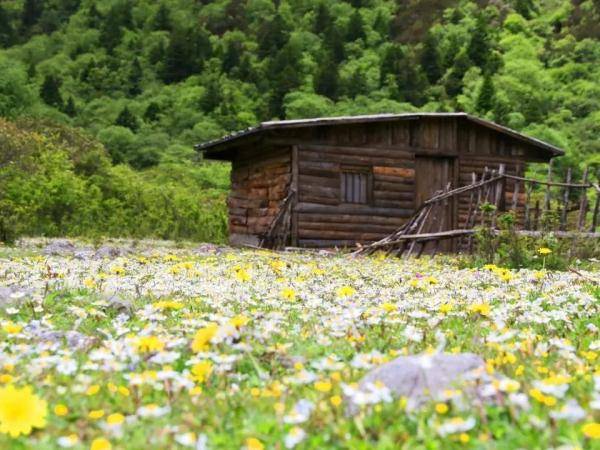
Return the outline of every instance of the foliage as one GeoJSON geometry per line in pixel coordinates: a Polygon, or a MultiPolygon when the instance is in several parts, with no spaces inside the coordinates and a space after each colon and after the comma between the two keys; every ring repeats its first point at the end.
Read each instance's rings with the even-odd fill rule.
{"type": "Polygon", "coordinates": [[[227,183],[227,171],[214,171],[206,163],[192,168],[179,163],[155,166],[151,169],[137,172],[125,164],[112,165],[106,150],[98,143],[79,131],[62,126],[30,121],[14,124],[0,119],[0,241],[11,241],[22,235],[61,236],[113,236],[150,237],[220,242],[225,239],[226,221],[223,198],[227,183]]]}
{"type": "Polygon", "coordinates": [[[95,136],[114,134],[115,123],[134,132],[123,148],[110,150],[121,155],[119,161],[139,161],[139,155],[156,154],[135,167],[159,163],[166,149],[174,145],[191,145],[266,119],[346,114],[348,103],[361,96],[362,111],[392,112],[379,102],[384,98],[427,110],[462,110],[481,115],[567,147],[569,164],[576,165],[597,161],[595,123],[600,97],[597,81],[600,76],[600,35],[598,2],[561,0],[543,3],[530,0],[500,2],[456,0],[434,3],[424,0],[401,2],[386,0],[281,2],[272,0],[254,1],[194,2],[122,0],[44,2],[31,0],[3,2],[0,12],[0,67],[0,112],[3,116],[30,115],[49,117],[87,129],[95,136]],[[157,153],[150,142],[139,137],[160,132],[167,140],[157,153]],[[210,129],[208,136],[196,131],[210,129]]]}

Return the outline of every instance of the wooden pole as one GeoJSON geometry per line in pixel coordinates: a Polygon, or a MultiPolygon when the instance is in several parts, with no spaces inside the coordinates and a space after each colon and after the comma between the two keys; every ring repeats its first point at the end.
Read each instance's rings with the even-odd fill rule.
{"type": "MultiPolygon", "coordinates": [[[[550,185],[547,185],[546,190],[544,205],[544,212],[550,210],[550,204],[551,196],[550,185]]],[[[547,175],[547,179],[548,183],[550,183],[552,178],[552,170],[553,160],[552,158],[549,162],[548,166],[547,175]]]]}
{"type": "Polygon", "coordinates": [[[530,204],[532,188],[533,188],[533,184],[529,183],[526,187],[525,213],[524,224],[524,228],[528,231],[531,227],[530,212],[531,207],[530,204]]]}
{"type": "MultiPolygon", "coordinates": [[[[583,188],[581,191],[580,204],[578,222],[578,230],[582,231],[585,227],[585,223],[588,207],[587,193],[587,189],[583,188]]],[[[585,167],[582,179],[582,184],[587,184],[589,169],[589,167],[585,167]]]]}
{"type": "MultiPolygon", "coordinates": [[[[505,193],[505,179],[501,178],[496,184],[494,188],[493,201],[495,208],[493,212],[491,227],[495,229],[498,213],[499,211],[504,210],[504,205],[505,201],[504,197],[505,193]]],[[[500,176],[504,176],[506,167],[504,163],[503,163],[499,165],[498,174],[500,176]]]]}
{"type": "MultiPolygon", "coordinates": [[[[561,215],[560,220],[560,230],[565,232],[566,228],[569,202],[569,196],[570,190],[567,185],[564,189],[563,202],[563,206],[561,215]]],[[[570,183],[572,175],[572,169],[568,167],[566,178],[566,183],[570,183]]]]}
{"type": "Polygon", "coordinates": [[[537,230],[539,228],[540,214],[540,202],[541,201],[537,200],[535,206],[534,218],[533,225],[533,230],[537,230]]]}
{"type": "Polygon", "coordinates": [[[294,145],[291,149],[292,153],[291,157],[292,173],[290,188],[293,192],[293,196],[291,204],[290,224],[291,246],[296,247],[298,246],[298,214],[296,210],[298,199],[299,161],[299,151],[298,146],[294,145]]]}
{"type": "MultiPolygon", "coordinates": [[[[600,190],[596,190],[596,197],[594,209],[592,215],[592,223],[590,228],[590,232],[595,232],[596,227],[598,223],[598,217],[600,210],[600,190]]],[[[597,174],[597,179],[600,179],[600,170],[597,174]]]]}

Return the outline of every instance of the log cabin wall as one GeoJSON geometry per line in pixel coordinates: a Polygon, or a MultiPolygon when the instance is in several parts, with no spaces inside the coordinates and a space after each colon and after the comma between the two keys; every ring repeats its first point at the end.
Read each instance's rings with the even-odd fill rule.
{"type": "MultiPolygon", "coordinates": [[[[420,203],[450,182],[452,188],[470,184],[472,171],[480,177],[485,167],[496,169],[503,163],[508,174],[523,175],[527,161],[548,161],[535,147],[507,133],[481,125],[466,118],[453,116],[443,117],[438,116],[353,123],[316,124],[267,130],[239,147],[230,147],[223,158],[232,158],[232,189],[229,201],[230,243],[258,245],[261,234],[265,233],[278,213],[280,204],[292,187],[298,192],[293,202],[291,244],[306,247],[353,246],[378,240],[394,232],[410,218],[420,203]]],[[[449,204],[447,216],[441,224],[439,231],[464,227],[470,199],[468,193],[449,204]]],[[[511,207],[514,182],[509,180],[504,201],[507,207],[511,207]]],[[[520,212],[524,209],[524,192],[520,191],[518,205],[520,212]]]]}
{"type": "MultiPolygon", "coordinates": [[[[300,246],[314,247],[353,246],[357,243],[366,243],[381,239],[399,228],[414,212],[419,202],[418,197],[428,198],[430,193],[419,196],[416,182],[415,161],[417,157],[447,158],[452,162],[449,179],[453,188],[471,183],[472,171],[481,176],[485,167],[496,170],[501,163],[506,164],[506,173],[522,175],[525,167],[526,151],[524,146],[497,132],[463,121],[459,118],[422,118],[384,123],[354,124],[306,128],[274,135],[272,140],[295,144],[298,152],[298,202],[296,207],[297,233],[296,243],[300,246]],[[369,204],[352,204],[344,201],[344,185],[341,179],[343,172],[359,170],[363,167],[372,174],[372,189],[369,204]]],[[[457,228],[464,225],[470,199],[466,194],[449,207],[446,229],[457,228]]],[[[512,205],[513,182],[508,183],[506,205],[512,205]]],[[[524,193],[519,202],[520,210],[524,207],[524,193]]]]}
{"type": "Polygon", "coordinates": [[[276,147],[260,145],[246,149],[240,150],[232,161],[231,180],[231,190],[228,198],[229,220],[229,240],[232,245],[258,245],[261,234],[265,233],[278,212],[280,204],[287,192],[291,181],[291,148],[283,146],[276,147]]]}

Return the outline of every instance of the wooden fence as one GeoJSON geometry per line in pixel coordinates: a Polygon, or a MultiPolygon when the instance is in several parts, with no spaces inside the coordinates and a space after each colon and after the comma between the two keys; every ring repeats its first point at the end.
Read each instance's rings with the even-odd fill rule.
{"type": "Polygon", "coordinates": [[[512,211],[518,233],[533,236],[552,231],[558,237],[583,236],[600,239],[600,233],[595,232],[598,225],[600,205],[600,186],[589,181],[590,170],[585,169],[581,182],[575,183],[572,179],[572,170],[568,169],[565,182],[552,181],[552,164],[549,164],[546,182],[507,174],[503,164],[496,170],[485,170],[479,179],[473,172],[471,184],[451,190],[449,185],[422,204],[408,221],[394,233],[376,242],[358,249],[354,254],[370,254],[377,251],[404,257],[419,256],[424,253],[433,254],[442,249],[448,251],[471,252],[473,248],[474,235],[477,227],[485,226],[491,228],[493,232],[498,232],[498,217],[508,211],[512,211]],[[448,204],[465,195],[470,196],[467,215],[458,228],[448,230],[448,204]],[[509,181],[513,188],[511,192],[506,192],[509,181]],[[595,198],[593,206],[590,205],[590,198],[595,198]]]}
{"type": "MultiPolygon", "coordinates": [[[[512,211],[518,234],[538,236],[551,231],[559,238],[581,236],[600,238],[596,230],[599,225],[600,201],[599,173],[595,174],[596,182],[590,182],[590,171],[586,167],[581,182],[573,182],[571,169],[567,170],[566,179],[560,182],[552,180],[553,165],[549,163],[546,181],[506,174],[504,164],[493,170],[486,168],[480,178],[473,172],[471,184],[454,189],[449,184],[422,204],[402,227],[388,236],[376,242],[359,248],[353,254],[370,254],[380,250],[401,257],[419,256],[424,253],[433,254],[439,251],[469,252],[473,250],[475,232],[478,227],[487,227],[498,233],[498,220],[501,214],[512,211]],[[468,196],[468,210],[465,218],[454,228],[450,227],[452,203],[458,201],[459,196],[468,196]]],[[[296,193],[294,189],[290,189],[268,230],[261,238],[259,246],[276,250],[284,248],[290,240],[292,211],[296,193]]]]}

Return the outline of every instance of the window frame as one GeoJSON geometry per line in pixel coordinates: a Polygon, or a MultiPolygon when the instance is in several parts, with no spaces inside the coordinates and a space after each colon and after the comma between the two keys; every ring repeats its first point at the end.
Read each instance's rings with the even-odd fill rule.
{"type": "Polygon", "coordinates": [[[373,203],[373,170],[372,166],[342,165],[340,167],[339,175],[340,189],[339,204],[344,205],[358,205],[371,206],[373,203]],[[347,201],[345,183],[345,174],[360,174],[366,176],[366,197],[365,202],[351,202],[347,201]]]}

